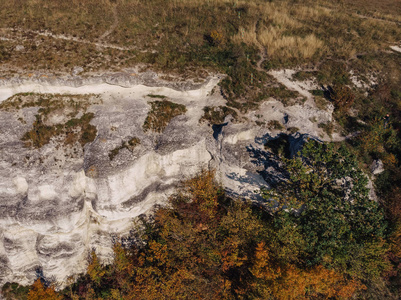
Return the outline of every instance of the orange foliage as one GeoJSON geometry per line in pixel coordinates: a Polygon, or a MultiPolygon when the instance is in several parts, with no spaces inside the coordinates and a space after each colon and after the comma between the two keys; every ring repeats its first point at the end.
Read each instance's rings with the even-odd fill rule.
{"type": "MultiPolygon", "coordinates": [[[[222,196],[220,188],[214,180],[214,172],[204,171],[200,175],[184,184],[185,190],[170,198],[170,206],[156,210],[154,223],[143,223],[143,246],[124,246],[120,243],[114,244],[114,262],[110,267],[102,266],[93,250],[87,271],[89,276],[84,277],[77,289],[78,295],[70,293],[74,297],[85,297],[85,299],[103,299],[104,295],[110,299],[216,299],[283,299],[350,298],[363,286],[353,280],[348,280],[341,274],[320,266],[312,268],[300,268],[294,261],[283,258],[283,250],[270,241],[274,237],[260,218],[254,214],[251,206],[242,202],[229,202],[222,196]]],[[[43,297],[55,294],[53,289],[44,289],[39,280],[30,293],[41,296],[32,299],[59,299],[43,297]]]]}
{"type": "Polygon", "coordinates": [[[63,297],[57,295],[53,287],[47,287],[49,288],[44,287],[44,286],[40,279],[37,279],[32,286],[31,290],[29,292],[27,300],[61,300],[62,298],[63,297]]]}
{"type": "Polygon", "coordinates": [[[342,299],[350,298],[358,290],[364,287],[355,280],[346,280],[343,275],[339,274],[332,270],[328,270],[321,266],[318,266],[311,269],[300,269],[292,265],[286,265],[280,266],[270,257],[268,249],[263,242],[258,244],[255,253],[255,259],[252,267],[250,271],[257,279],[252,285],[253,291],[263,299],[268,298],[272,296],[278,299],[309,299],[315,297],[322,297],[329,298],[334,297],[342,299]]]}

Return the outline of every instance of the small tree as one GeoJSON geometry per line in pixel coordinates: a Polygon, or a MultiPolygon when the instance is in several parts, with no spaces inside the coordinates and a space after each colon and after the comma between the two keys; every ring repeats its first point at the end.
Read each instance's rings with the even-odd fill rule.
{"type": "Polygon", "coordinates": [[[29,291],[27,299],[30,300],[61,300],[62,298],[61,296],[57,295],[53,287],[45,287],[40,279],[38,278],[34,283],[32,286],[30,291],[29,291]]]}

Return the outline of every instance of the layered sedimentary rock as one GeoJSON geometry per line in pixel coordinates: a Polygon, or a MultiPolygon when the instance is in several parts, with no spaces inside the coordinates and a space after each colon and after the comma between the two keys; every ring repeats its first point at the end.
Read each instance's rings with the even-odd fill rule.
{"type": "MultiPolygon", "coordinates": [[[[86,109],[95,115],[91,122],[97,129],[96,139],[83,147],[78,143],[65,145],[56,139],[39,148],[26,147],[21,139],[32,127],[38,107],[23,107],[10,111],[0,110],[0,286],[9,280],[25,284],[31,283],[36,277],[35,269],[42,268],[45,277],[64,283],[67,277],[85,271],[88,252],[94,248],[104,261],[111,260],[111,238],[126,235],[132,227],[133,220],[141,214],[149,213],[155,204],[163,204],[179,182],[194,175],[203,168],[215,168],[217,177],[231,195],[259,200],[255,190],[268,184],[264,179],[277,172],[263,146],[266,141],[281,131],[255,125],[256,114],[259,121],[277,120],[285,126],[297,127],[302,134],[325,135],[310,119],[317,118],[322,122],[331,122],[331,111],[321,111],[310,105],[300,105],[286,107],[272,98],[262,104],[259,110],[243,115],[243,122],[235,122],[228,116],[223,124],[212,126],[206,122],[200,122],[204,107],[225,105],[225,101],[219,93],[213,91],[220,79],[213,76],[201,85],[185,82],[169,83],[159,80],[153,72],[139,76],[130,72],[86,78],[48,78],[3,80],[0,84],[0,102],[17,93],[26,92],[42,93],[89,94],[101,95],[86,109]],[[159,133],[144,130],[143,125],[155,95],[162,96],[175,103],[185,105],[186,113],[173,118],[163,132],[159,133]],[[110,158],[111,151],[134,136],[141,142],[133,149],[123,148],[110,158]]],[[[294,148],[303,137],[298,132],[293,139],[294,148]]]]}

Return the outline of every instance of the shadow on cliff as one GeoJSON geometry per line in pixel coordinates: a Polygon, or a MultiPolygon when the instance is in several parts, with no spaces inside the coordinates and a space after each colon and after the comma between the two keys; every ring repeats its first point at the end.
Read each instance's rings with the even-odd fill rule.
{"type": "Polygon", "coordinates": [[[227,178],[240,183],[243,185],[254,186],[256,190],[252,190],[248,188],[245,188],[235,191],[229,188],[226,188],[227,193],[232,197],[238,197],[260,202],[264,202],[265,200],[260,194],[258,189],[263,188],[261,187],[266,187],[266,184],[259,179],[252,173],[247,171],[245,175],[240,175],[235,172],[230,172],[232,173],[226,174],[227,178]]]}
{"type": "Polygon", "coordinates": [[[258,170],[257,172],[263,177],[267,184],[274,186],[278,183],[286,179],[288,175],[284,167],[282,159],[285,158],[287,159],[292,158],[300,151],[305,143],[309,139],[319,140],[307,134],[296,133],[292,135],[282,133],[273,137],[269,133],[259,137],[255,137],[255,146],[251,144],[246,148],[251,158],[251,162],[255,165],[258,170]]]}

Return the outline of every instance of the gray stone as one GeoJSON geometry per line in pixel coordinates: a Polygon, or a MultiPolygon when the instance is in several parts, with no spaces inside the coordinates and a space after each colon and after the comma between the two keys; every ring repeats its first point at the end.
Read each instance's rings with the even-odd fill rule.
{"type": "Polygon", "coordinates": [[[377,175],[382,173],[385,169],[384,170],[384,166],[383,162],[379,159],[374,161],[373,161],[370,167],[370,169],[373,175],[377,175]]]}
{"type": "Polygon", "coordinates": [[[84,68],[80,66],[75,66],[72,71],[71,73],[73,76],[77,76],[78,75],[84,71],[84,68]]]}

